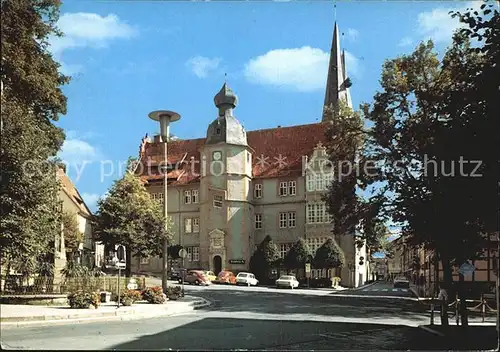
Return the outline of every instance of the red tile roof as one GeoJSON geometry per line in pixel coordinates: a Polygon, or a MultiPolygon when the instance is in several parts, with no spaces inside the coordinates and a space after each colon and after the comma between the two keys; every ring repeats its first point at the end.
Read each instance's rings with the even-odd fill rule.
{"type": "MultiPolygon", "coordinates": [[[[325,125],[321,123],[310,124],[250,131],[246,132],[248,144],[252,149],[253,178],[270,178],[292,176],[300,176],[302,172],[302,157],[311,155],[316,145],[320,142],[325,144],[326,140],[325,133],[325,125]],[[277,164],[281,155],[282,165],[277,164]],[[265,159],[266,163],[260,161],[265,159]]],[[[186,140],[177,140],[168,142],[168,163],[173,166],[179,162],[178,166],[168,173],[169,182],[175,185],[199,182],[199,170],[200,150],[205,142],[205,138],[186,140]],[[197,161],[193,171],[189,160],[193,158],[197,161]]],[[[141,157],[143,166],[142,179],[152,181],[164,178],[158,173],[157,166],[163,162],[163,143],[145,143],[141,157]],[[150,165],[150,173],[147,172],[147,165],[150,165]]]]}

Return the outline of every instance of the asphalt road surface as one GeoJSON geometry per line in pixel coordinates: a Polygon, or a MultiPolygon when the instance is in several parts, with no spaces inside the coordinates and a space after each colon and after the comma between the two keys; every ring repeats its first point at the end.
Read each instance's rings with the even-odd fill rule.
{"type": "Polygon", "coordinates": [[[414,293],[408,288],[394,288],[393,283],[384,281],[378,281],[373,284],[355,291],[346,291],[347,294],[365,295],[376,296],[383,296],[406,297],[416,297],[414,293]]]}
{"type": "Polygon", "coordinates": [[[334,296],[327,291],[315,290],[309,291],[222,286],[202,287],[186,286],[186,291],[210,299],[214,304],[209,308],[178,316],[130,321],[84,323],[53,326],[2,329],[2,348],[7,349],[43,349],[47,350],[76,349],[94,350],[98,349],[135,350],[163,349],[200,350],[256,349],[281,350],[345,350],[349,349],[366,350],[394,349],[403,350],[443,350],[445,346],[439,337],[417,327],[421,324],[428,324],[428,319],[420,303],[401,299],[381,299],[334,296]]]}

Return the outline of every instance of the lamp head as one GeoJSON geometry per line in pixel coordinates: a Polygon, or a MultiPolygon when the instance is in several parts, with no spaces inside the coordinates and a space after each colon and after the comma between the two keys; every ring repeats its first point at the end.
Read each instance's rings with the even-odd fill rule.
{"type": "Polygon", "coordinates": [[[160,133],[163,141],[167,141],[169,137],[169,124],[172,122],[177,121],[182,117],[177,113],[172,111],[164,110],[159,110],[151,112],[148,116],[153,120],[159,121],[160,125],[160,133]]]}

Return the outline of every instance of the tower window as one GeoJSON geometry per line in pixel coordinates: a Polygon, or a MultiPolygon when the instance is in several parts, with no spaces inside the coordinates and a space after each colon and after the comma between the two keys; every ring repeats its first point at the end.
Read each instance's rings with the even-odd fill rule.
{"type": "Polygon", "coordinates": [[[221,129],[219,128],[216,129],[216,134],[219,135],[221,134],[221,129]]]}

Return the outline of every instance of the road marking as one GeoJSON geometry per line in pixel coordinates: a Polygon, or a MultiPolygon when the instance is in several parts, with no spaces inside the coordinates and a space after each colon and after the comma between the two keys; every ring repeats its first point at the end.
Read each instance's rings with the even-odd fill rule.
{"type": "Polygon", "coordinates": [[[409,290],[405,288],[401,290],[404,292],[408,292],[409,290]]]}
{"type": "Polygon", "coordinates": [[[379,289],[378,288],[375,288],[371,289],[371,291],[379,291],[379,289]]]}
{"type": "Polygon", "coordinates": [[[397,292],[400,290],[396,288],[395,288],[391,290],[393,291],[391,292],[397,292]]]}
{"type": "Polygon", "coordinates": [[[383,292],[387,292],[389,290],[387,289],[382,289],[383,292]]]}

